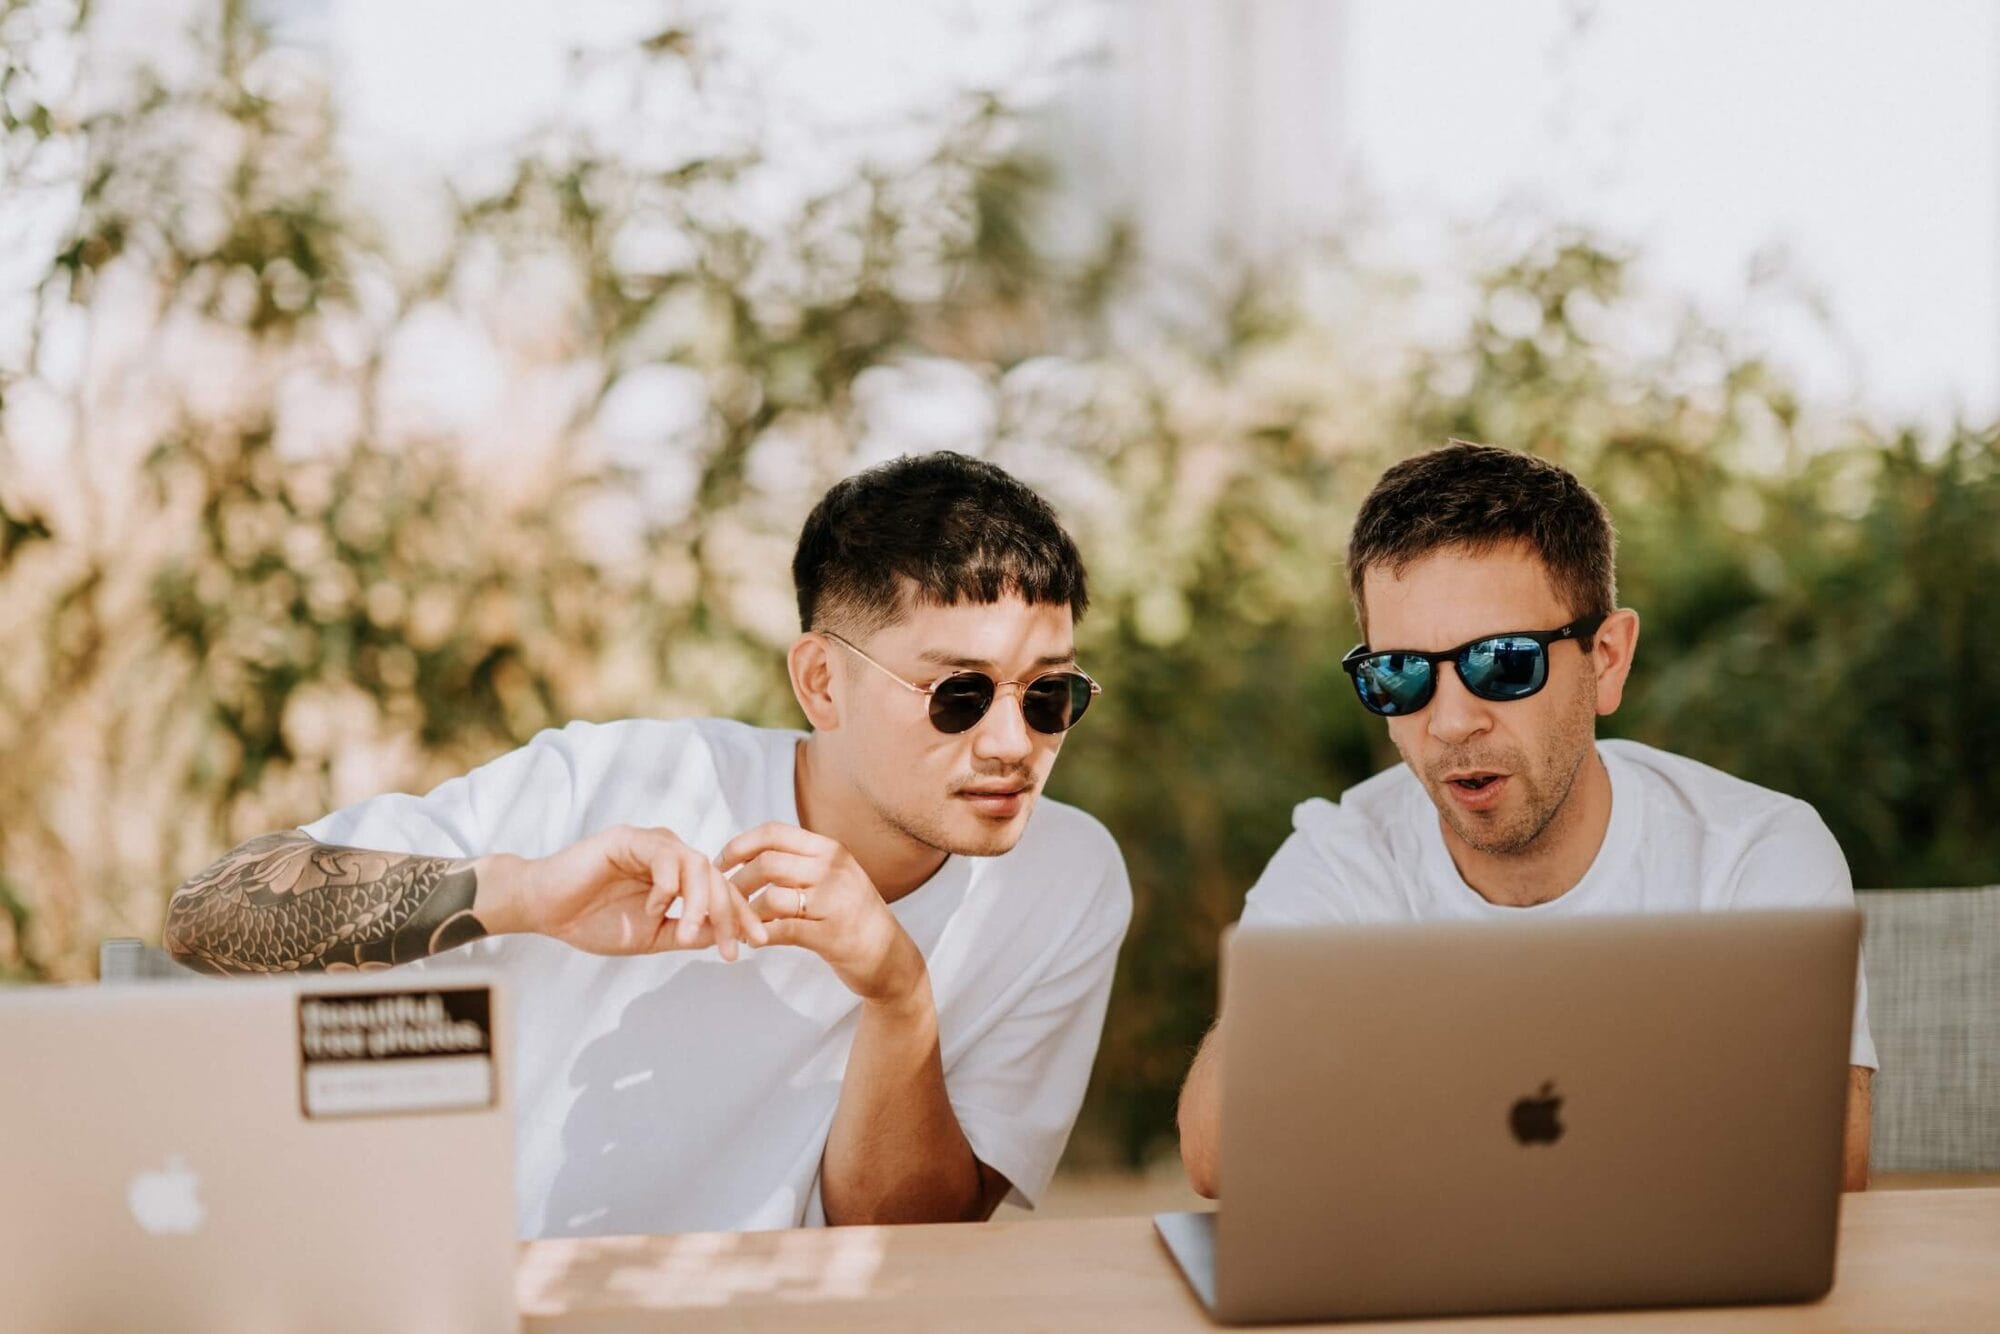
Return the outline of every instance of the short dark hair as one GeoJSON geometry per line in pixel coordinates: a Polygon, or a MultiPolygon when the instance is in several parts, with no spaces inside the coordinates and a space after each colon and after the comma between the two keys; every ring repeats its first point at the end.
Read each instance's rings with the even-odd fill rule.
{"type": "Polygon", "coordinates": [[[1398,575],[1413,562],[1440,549],[1462,546],[1478,552],[1511,542],[1523,543],[1540,558],[1572,618],[1615,610],[1615,530],[1608,509],[1576,476],[1553,462],[1514,450],[1454,440],[1445,447],[1412,456],[1388,468],[1365,500],[1356,519],[1347,552],[1347,580],[1357,613],[1365,625],[1364,574],[1378,564],[1398,575]]]}
{"type": "Polygon", "coordinates": [[[903,618],[905,580],[915,602],[946,606],[964,602],[993,603],[1011,592],[1031,604],[1067,604],[1079,620],[1088,606],[1085,572],[1078,549],[1043,498],[997,466],[950,451],[905,457],[865,470],[834,485],[812,510],[801,533],[792,567],[802,629],[811,630],[831,618],[861,630],[879,629],[903,618]]]}

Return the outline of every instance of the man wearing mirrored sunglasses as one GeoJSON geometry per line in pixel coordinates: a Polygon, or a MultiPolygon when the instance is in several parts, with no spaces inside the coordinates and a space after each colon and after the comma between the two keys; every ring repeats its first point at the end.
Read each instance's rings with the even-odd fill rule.
{"type": "MultiPolygon", "coordinates": [[[[1615,604],[1612,520],[1597,497],[1560,466],[1514,451],[1456,442],[1390,467],[1360,508],[1347,554],[1349,588],[1366,641],[1342,662],[1362,706],[1383,718],[1404,763],[1348,790],[1337,803],[1311,799],[1294,810],[1294,829],[1248,894],[1241,921],[1262,926],[1853,905],[1849,871],[1837,843],[1809,805],[1647,745],[1595,739],[1596,718],[1617,710],[1639,638],[1639,615],[1615,604]]],[[[1182,1157],[1194,1187],[1211,1198],[1218,1193],[1220,1030],[1212,1030],[1193,1063],[1179,1106],[1182,1157]]],[[[1873,1049],[1863,990],[1856,1000],[1845,1165],[1848,1188],[1866,1186],[1873,1049]]]]}
{"type": "Polygon", "coordinates": [[[802,628],[787,661],[808,734],[712,720],[571,723],[423,796],[378,796],[298,830],[251,841],[180,887],[171,903],[165,942],[180,959],[218,974],[417,965],[447,953],[502,969],[515,989],[519,1228],[523,1236],[772,1228],[804,1224],[985,1219],[1006,1196],[1031,1204],[1048,1182],[1083,1096],[1131,903],[1126,871],[1112,837],[1085,813],[1038,798],[1066,734],[1099,690],[1075,664],[1073,625],[1088,603],[1077,548],[1039,496],[992,464],[944,453],[898,460],[837,483],[808,517],[792,564],[802,628]]]}

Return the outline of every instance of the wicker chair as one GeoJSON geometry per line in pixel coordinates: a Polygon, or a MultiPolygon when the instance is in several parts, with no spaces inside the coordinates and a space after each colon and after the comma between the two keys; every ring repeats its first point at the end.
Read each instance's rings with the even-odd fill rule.
{"type": "Polygon", "coordinates": [[[1873,1085],[1872,1169],[1886,1173],[2000,1173],[2000,886],[1972,889],[1863,891],[1857,895],[1866,920],[1864,952],[1871,1026],[1882,1067],[1873,1085]]]}

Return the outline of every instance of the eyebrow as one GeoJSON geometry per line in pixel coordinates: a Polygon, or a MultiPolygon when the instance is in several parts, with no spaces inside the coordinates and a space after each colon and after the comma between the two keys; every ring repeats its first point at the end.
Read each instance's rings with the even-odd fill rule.
{"type": "MultiPolygon", "coordinates": [[[[998,671],[997,666],[989,660],[955,655],[945,650],[931,649],[919,655],[919,661],[945,667],[998,671]]],[[[1035,668],[1040,668],[1070,664],[1076,660],[1074,649],[1066,653],[1045,655],[1031,664],[1035,668]]]]}

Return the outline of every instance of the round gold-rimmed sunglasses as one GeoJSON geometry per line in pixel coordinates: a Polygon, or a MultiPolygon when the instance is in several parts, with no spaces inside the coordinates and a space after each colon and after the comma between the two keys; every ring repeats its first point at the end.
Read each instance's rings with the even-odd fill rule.
{"type": "Polygon", "coordinates": [[[962,734],[977,725],[991,707],[1002,686],[1019,686],[1022,715],[1029,728],[1051,736],[1067,731],[1083,716],[1092,698],[1102,691],[1100,684],[1079,669],[1058,670],[1027,680],[999,681],[986,673],[968,670],[951,673],[925,686],[908,680],[831,630],[818,632],[840,644],[908,690],[927,697],[929,721],[944,734],[962,734]]]}

